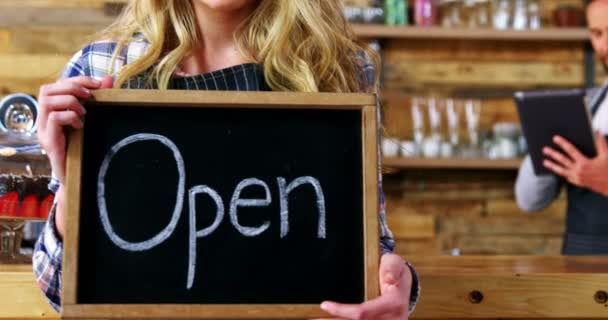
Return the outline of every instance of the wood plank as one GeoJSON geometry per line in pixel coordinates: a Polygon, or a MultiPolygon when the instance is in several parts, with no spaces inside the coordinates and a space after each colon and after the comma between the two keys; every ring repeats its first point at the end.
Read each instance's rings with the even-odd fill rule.
{"type": "Polygon", "coordinates": [[[561,251],[563,239],[561,236],[531,235],[478,235],[442,235],[441,247],[443,251],[454,249],[462,255],[559,255],[561,251]]]}
{"type": "Polygon", "coordinates": [[[469,275],[434,276],[423,275],[424,291],[420,305],[417,307],[414,319],[447,319],[482,318],[494,319],[513,318],[555,318],[562,319],[566,318],[579,319],[586,318],[605,319],[608,315],[608,308],[594,301],[594,295],[600,290],[608,290],[608,274],[525,274],[507,275],[477,274],[469,275]],[[479,291],[483,296],[483,300],[477,304],[470,302],[470,294],[474,291],[479,291]]]}
{"type": "Polygon", "coordinates": [[[509,86],[521,88],[526,87],[552,86],[559,87],[575,87],[584,85],[584,74],[583,65],[579,62],[546,63],[538,62],[511,62],[457,61],[426,61],[403,61],[393,64],[385,63],[385,87],[394,90],[406,88],[419,87],[426,85],[464,85],[490,87],[496,87],[509,86]]]}
{"type": "Polygon", "coordinates": [[[424,255],[410,256],[408,260],[416,266],[416,270],[422,275],[427,276],[474,275],[485,275],[489,274],[502,275],[531,274],[550,274],[555,273],[562,274],[566,273],[587,274],[604,274],[608,273],[608,256],[516,256],[511,255],[495,256],[491,257],[479,255],[465,256],[451,256],[429,257],[424,255]]]}
{"type": "Polygon", "coordinates": [[[608,291],[608,257],[520,256],[464,256],[458,257],[417,255],[406,258],[415,265],[423,283],[423,295],[412,319],[495,319],[499,318],[536,319],[542,318],[561,319],[606,318],[608,311],[603,303],[597,303],[593,298],[599,290],[608,291]],[[480,304],[474,304],[469,301],[470,293],[475,290],[480,291],[484,297],[480,304]]]}
{"type": "Polygon", "coordinates": [[[539,30],[527,30],[523,31],[515,30],[499,30],[488,28],[454,28],[432,27],[404,26],[394,26],[376,25],[372,24],[366,25],[353,25],[356,34],[362,38],[381,38],[404,39],[417,39],[421,38],[430,39],[455,39],[478,40],[496,40],[541,41],[584,42],[589,40],[588,30],[584,28],[546,28],[539,30]]]}
{"type": "Polygon", "coordinates": [[[51,27],[9,28],[0,30],[0,53],[5,54],[49,54],[70,56],[82,48],[88,43],[87,38],[99,30],[94,28],[83,26],[85,27],[51,27]]]}
{"type": "Polygon", "coordinates": [[[402,195],[404,199],[413,200],[431,200],[435,199],[452,200],[474,200],[495,199],[499,199],[513,197],[513,191],[505,189],[479,190],[457,190],[435,191],[416,191],[415,189],[407,190],[403,190],[402,195]]]}
{"type": "Polygon", "coordinates": [[[62,319],[182,319],[186,320],[195,318],[200,319],[289,319],[301,319],[327,317],[327,313],[320,309],[319,304],[296,304],[292,305],[278,304],[239,305],[235,304],[198,305],[194,304],[165,304],[161,305],[145,304],[114,305],[110,304],[90,304],[86,305],[64,305],[62,312],[62,319]]]}
{"type": "Polygon", "coordinates": [[[463,216],[480,217],[484,212],[484,207],[485,201],[466,201],[452,200],[444,201],[440,199],[431,201],[425,200],[414,201],[410,200],[408,201],[401,198],[390,193],[385,193],[386,205],[387,214],[420,215],[432,215],[438,217],[463,216]]]}
{"type": "Polygon", "coordinates": [[[595,79],[594,81],[596,86],[600,86],[604,84],[607,80],[608,82],[608,76],[607,78],[608,72],[604,68],[601,62],[597,61],[597,59],[596,58],[595,67],[595,79]]]}
{"type": "Polygon", "coordinates": [[[58,315],[50,306],[35,281],[35,277],[33,273],[31,265],[19,266],[12,266],[0,265],[0,292],[2,292],[2,299],[0,299],[0,318],[7,319],[17,319],[50,318],[57,319],[58,315]]]}
{"type": "Polygon", "coordinates": [[[382,166],[398,169],[463,169],[486,170],[518,170],[522,160],[520,159],[499,159],[495,160],[478,158],[450,158],[446,159],[440,158],[428,158],[406,157],[389,157],[383,159],[382,166]]]}
{"type": "Polygon", "coordinates": [[[29,7],[52,8],[103,8],[104,4],[109,1],[105,0],[4,0],[0,3],[0,7],[29,7]]]}
{"type": "Polygon", "coordinates": [[[9,94],[14,93],[24,93],[29,95],[36,96],[39,94],[39,90],[41,85],[47,83],[51,83],[55,81],[55,78],[49,77],[50,78],[27,79],[13,79],[2,77],[0,77],[0,99],[9,94]]]}
{"type": "Polygon", "coordinates": [[[0,28],[28,27],[37,26],[95,26],[99,28],[105,27],[114,21],[116,17],[110,16],[106,16],[101,8],[81,7],[75,6],[66,8],[54,7],[24,7],[15,5],[13,6],[3,6],[0,12],[0,28]]]}
{"type": "Polygon", "coordinates": [[[480,218],[460,217],[453,217],[442,219],[439,223],[439,230],[441,234],[478,235],[531,235],[562,236],[565,228],[563,219],[529,215],[523,215],[519,217],[507,216],[492,216],[480,218]]]}
{"type": "Polygon", "coordinates": [[[436,237],[436,229],[435,216],[431,215],[419,215],[403,214],[387,213],[387,223],[395,238],[398,239],[428,239],[436,237]]]}
{"type": "Polygon", "coordinates": [[[72,129],[67,132],[68,142],[66,156],[66,179],[65,190],[66,200],[64,201],[65,233],[63,241],[62,292],[62,317],[64,314],[66,305],[72,305],[77,303],[78,277],[78,265],[80,250],[80,215],[81,189],[82,160],[83,138],[83,130],[79,129],[72,129]]]}
{"type": "Polygon", "coordinates": [[[399,40],[391,40],[383,42],[383,58],[390,63],[406,60],[421,60],[478,61],[531,62],[551,62],[584,61],[584,44],[571,43],[566,44],[559,42],[531,42],[509,41],[481,41],[451,40],[439,41],[427,39],[414,39],[405,41],[399,40]]]}
{"type": "Polygon", "coordinates": [[[567,201],[563,193],[560,198],[553,202],[546,208],[538,212],[530,213],[524,211],[520,209],[514,199],[498,199],[488,200],[486,203],[486,214],[489,216],[512,216],[521,217],[522,215],[531,214],[541,216],[559,218],[565,218],[566,213],[567,201]]]}
{"type": "Polygon", "coordinates": [[[379,192],[378,188],[379,180],[378,170],[379,166],[378,151],[377,140],[378,142],[378,132],[377,105],[375,101],[365,106],[361,111],[361,131],[363,174],[363,186],[362,195],[364,212],[363,212],[365,263],[365,299],[368,300],[376,298],[380,295],[380,287],[378,275],[379,271],[380,255],[378,244],[380,240],[378,215],[379,205],[379,192]]]}
{"type": "MultiPolygon", "coordinates": [[[[250,91],[232,92],[228,95],[222,91],[209,91],[205,92],[181,90],[170,90],[166,91],[154,90],[122,89],[100,89],[92,92],[92,99],[104,105],[108,104],[141,105],[148,107],[165,107],[175,105],[194,107],[215,107],[220,106],[228,108],[242,108],[246,107],[265,108],[328,109],[341,109],[360,110],[372,106],[375,112],[376,99],[375,95],[363,93],[321,93],[299,92],[254,92],[250,91]]],[[[377,144],[374,139],[374,151],[377,144]]],[[[373,131],[374,138],[378,132],[373,131]]],[[[369,142],[367,135],[365,142],[369,142]]]]}
{"type": "Polygon", "coordinates": [[[440,243],[437,239],[434,238],[430,239],[396,239],[396,246],[394,252],[395,253],[406,258],[412,255],[438,255],[442,254],[440,247],[440,243]]]}
{"type": "Polygon", "coordinates": [[[23,79],[42,79],[48,81],[54,81],[60,75],[61,71],[68,62],[70,57],[66,56],[46,54],[33,54],[29,55],[13,54],[6,54],[4,55],[0,55],[0,79],[22,80],[23,79]]]}
{"type": "Polygon", "coordinates": [[[8,30],[4,30],[0,29],[0,54],[4,54],[9,53],[10,47],[10,33],[8,30]]]}

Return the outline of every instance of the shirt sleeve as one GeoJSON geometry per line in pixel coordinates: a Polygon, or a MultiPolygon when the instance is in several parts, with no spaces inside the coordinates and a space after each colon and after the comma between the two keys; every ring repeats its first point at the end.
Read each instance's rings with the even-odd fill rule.
{"type": "Polygon", "coordinates": [[[57,203],[55,201],[52,206],[49,218],[44,227],[35,245],[32,262],[36,280],[40,288],[45,295],[50,305],[58,312],[60,311],[61,301],[62,258],[63,254],[62,243],[59,239],[56,229],[54,221],[57,203]]]}
{"type": "Polygon", "coordinates": [[[533,166],[530,156],[526,156],[519,170],[515,185],[515,195],[518,206],[525,211],[531,212],[541,210],[551,204],[559,194],[562,182],[556,175],[548,175],[538,176],[534,173],[533,166]]]}
{"type": "MultiPolygon", "coordinates": [[[[380,249],[382,254],[390,253],[394,252],[395,244],[394,238],[388,226],[386,218],[386,213],[385,198],[382,185],[382,157],[380,148],[382,123],[381,118],[381,101],[377,95],[377,101],[376,108],[378,123],[378,135],[377,151],[378,157],[378,179],[379,201],[379,214],[380,236],[380,249]]],[[[365,55],[362,55],[362,91],[372,93],[378,94],[379,90],[375,83],[375,67],[365,55]]],[[[412,264],[405,260],[404,262],[411,272],[412,278],[412,282],[408,310],[410,314],[414,311],[420,296],[421,288],[418,274],[412,264]]]]}
{"type": "MultiPolygon", "coordinates": [[[[55,310],[59,312],[61,307],[61,287],[62,271],[63,245],[58,235],[55,224],[55,217],[57,205],[56,196],[48,218],[44,227],[35,244],[32,257],[33,270],[38,284],[40,288],[45,295],[49,303],[55,310]]],[[[87,59],[88,46],[74,54],[61,73],[60,79],[88,75],[86,59],[87,59]]],[[[48,187],[51,192],[56,193],[61,185],[53,173],[48,187]]]]}

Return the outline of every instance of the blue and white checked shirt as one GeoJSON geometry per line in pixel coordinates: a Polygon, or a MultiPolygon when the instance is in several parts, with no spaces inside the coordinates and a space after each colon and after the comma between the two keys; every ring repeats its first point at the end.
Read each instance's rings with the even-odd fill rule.
{"type": "MultiPolygon", "coordinates": [[[[111,60],[116,44],[112,42],[95,42],[85,47],[74,55],[63,71],[61,78],[67,78],[79,76],[86,76],[100,79],[107,75],[109,71],[114,75],[118,73],[121,67],[136,60],[145,53],[149,45],[147,41],[141,40],[132,42],[124,48],[114,63],[110,71],[111,60]]],[[[40,287],[55,310],[59,311],[61,306],[62,242],[58,237],[54,222],[56,204],[54,204],[47,222],[35,246],[33,257],[33,267],[40,287]]],[[[253,62],[199,75],[172,78],[168,86],[172,89],[203,90],[269,91],[271,89],[265,83],[261,67],[253,62]]],[[[382,177],[380,173],[379,178],[380,199],[379,216],[381,231],[380,246],[382,253],[392,252],[395,244],[393,237],[386,223],[384,195],[382,191],[382,177]]],[[[374,66],[365,59],[361,59],[363,72],[362,81],[362,91],[373,92],[374,66]]],[[[417,274],[412,266],[406,262],[412,272],[413,280],[409,307],[410,313],[414,309],[419,297],[420,288],[417,274]]],[[[148,73],[145,72],[133,78],[124,85],[125,88],[133,88],[144,89],[148,73]]],[[[53,192],[57,192],[59,184],[57,179],[52,179],[49,187],[53,192]]]]}

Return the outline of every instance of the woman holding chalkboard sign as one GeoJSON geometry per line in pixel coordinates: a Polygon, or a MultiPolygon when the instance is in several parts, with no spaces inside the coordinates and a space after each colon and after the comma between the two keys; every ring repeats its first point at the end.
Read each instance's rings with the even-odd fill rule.
{"type": "MultiPolygon", "coordinates": [[[[81,118],[86,112],[78,100],[88,98],[92,89],[109,88],[265,91],[316,92],[373,92],[377,91],[378,73],[374,68],[378,61],[377,55],[367,47],[352,41],[353,34],[342,15],[341,0],[131,0],[117,21],[99,34],[98,39],[107,39],[91,43],[75,54],[56,83],[42,86],[39,94],[40,111],[38,122],[39,138],[50,159],[54,174],[50,187],[57,195],[48,223],[36,246],[33,262],[38,282],[54,308],[59,310],[62,261],[62,239],[64,225],[65,138],[63,127],[81,128],[83,124],[81,118]]],[[[394,242],[385,222],[384,200],[381,195],[380,213],[382,257],[380,267],[381,296],[359,305],[346,305],[328,301],[321,304],[322,309],[337,317],[349,319],[407,319],[418,299],[418,280],[413,268],[392,252],[394,242]]]]}

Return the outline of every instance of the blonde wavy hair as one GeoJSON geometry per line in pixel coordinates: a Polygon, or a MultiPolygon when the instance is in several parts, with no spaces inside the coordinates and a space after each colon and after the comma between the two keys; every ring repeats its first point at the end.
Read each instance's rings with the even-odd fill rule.
{"type": "MultiPolygon", "coordinates": [[[[371,88],[363,86],[364,74],[361,66],[366,61],[376,66],[380,65],[378,55],[364,43],[354,40],[354,33],[344,17],[340,0],[258,0],[259,4],[252,14],[240,25],[234,35],[235,43],[243,56],[262,65],[266,82],[274,91],[315,92],[356,92],[367,90],[376,91],[379,76],[377,70],[373,78],[366,81],[374,84],[371,88]]],[[[130,0],[121,14],[115,22],[94,37],[101,39],[112,39],[118,43],[113,56],[113,62],[128,43],[142,37],[150,43],[150,47],[142,57],[124,66],[118,73],[114,86],[119,88],[131,78],[153,67],[149,81],[155,81],[159,89],[167,89],[170,78],[179,64],[199,42],[199,31],[191,0],[130,0]]]]}

